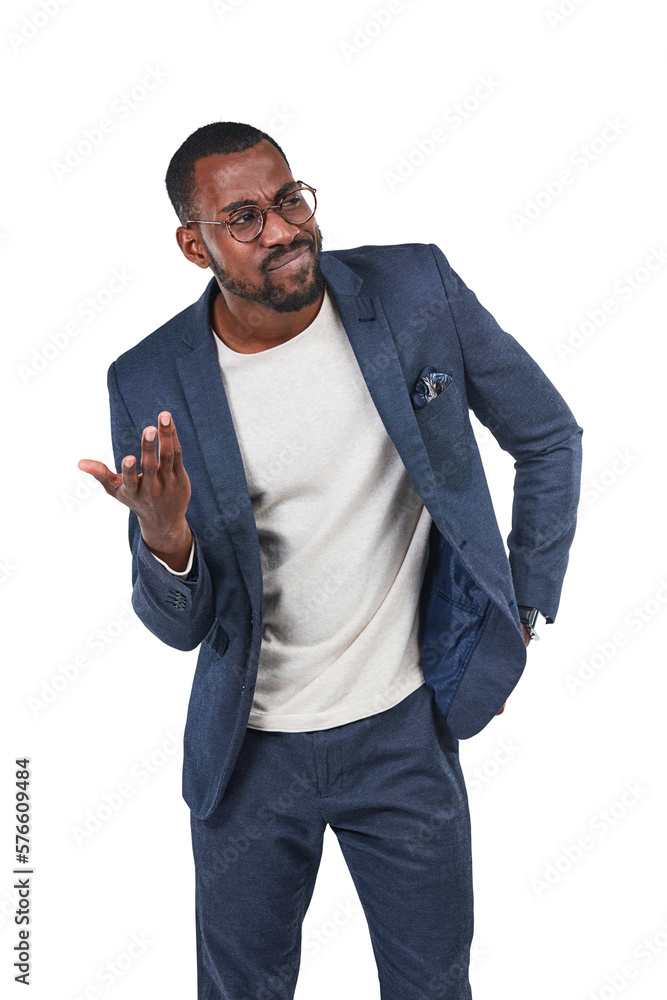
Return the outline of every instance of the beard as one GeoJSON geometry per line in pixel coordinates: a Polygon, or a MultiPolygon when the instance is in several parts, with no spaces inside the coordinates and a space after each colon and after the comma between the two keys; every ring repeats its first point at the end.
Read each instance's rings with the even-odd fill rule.
{"type": "Polygon", "coordinates": [[[318,225],[316,239],[301,239],[292,243],[278,254],[271,255],[263,263],[261,269],[264,274],[263,282],[254,284],[241,278],[232,278],[222,265],[213,247],[206,246],[211,262],[210,266],[220,286],[240,298],[264,306],[278,313],[295,312],[316,302],[324,290],[324,281],[320,267],[320,256],[322,244],[322,235],[318,225]],[[275,281],[269,267],[302,247],[310,248],[313,258],[310,274],[299,286],[290,290],[282,286],[279,279],[275,281]]]}

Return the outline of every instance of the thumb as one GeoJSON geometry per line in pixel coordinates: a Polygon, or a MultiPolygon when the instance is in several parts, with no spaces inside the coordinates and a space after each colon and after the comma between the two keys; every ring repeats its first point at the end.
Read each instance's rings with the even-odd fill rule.
{"type": "Polygon", "coordinates": [[[107,493],[115,495],[118,487],[122,482],[122,476],[110,470],[105,463],[95,460],[82,459],[78,463],[78,469],[91,475],[103,486],[107,493]]]}

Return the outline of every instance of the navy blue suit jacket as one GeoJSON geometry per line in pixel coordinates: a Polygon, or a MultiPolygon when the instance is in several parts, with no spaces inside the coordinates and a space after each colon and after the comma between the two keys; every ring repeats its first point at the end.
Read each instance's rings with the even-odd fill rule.
{"type": "MultiPolygon", "coordinates": [[[[424,677],[456,738],[469,738],[492,719],[520,679],[527,657],[516,604],[538,607],[552,623],[555,619],[575,526],[580,482],[582,428],[543,371],[511,335],[503,331],[434,245],[410,244],[322,252],[322,271],[381,419],[433,521],[427,567],[420,598],[421,663],[424,677]],[[498,527],[469,416],[470,408],[515,460],[514,498],[508,558],[498,527]],[[453,377],[444,390],[422,408],[415,408],[412,395],[421,370],[428,365],[453,377]]],[[[213,277],[199,299],[113,362],[108,371],[112,439],[117,471],[125,454],[141,455],[141,432],[167,408],[174,418],[193,492],[186,515],[195,539],[195,559],[188,577],[176,578],[153,557],[143,540],[136,515],[129,512],[129,538],[132,554],[132,607],[148,629],[168,645],[185,651],[200,647],[185,726],[183,796],[195,816],[206,819],[222,799],[245,732],[255,684],[262,634],[262,580],[259,543],[241,455],[219,368],[217,352],[209,321],[209,304],[217,281],[213,277]]]]}

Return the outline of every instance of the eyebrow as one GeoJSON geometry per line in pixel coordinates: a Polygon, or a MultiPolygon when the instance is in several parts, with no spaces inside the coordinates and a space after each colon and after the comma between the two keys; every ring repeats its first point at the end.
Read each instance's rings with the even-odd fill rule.
{"type": "MultiPolygon", "coordinates": [[[[216,214],[219,215],[223,214],[226,215],[235,210],[244,207],[256,204],[249,198],[230,203],[219,210],[216,214]]],[[[296,185],[299,181],[293,180],[283,185],[274,195],[274,204],[278,202],[280,199],[288,190],[296,185]]]]}

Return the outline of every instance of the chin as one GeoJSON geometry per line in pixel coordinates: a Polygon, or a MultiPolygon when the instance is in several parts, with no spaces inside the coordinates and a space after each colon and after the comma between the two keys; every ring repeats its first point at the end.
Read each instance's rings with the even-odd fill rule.
{"type": "Polygon", "coordinates": [[[324,282],[318,270],[312,277],[306,288],[302,286],[277,298],[269,297],[264,304],[277,313],[295,312],[315,303],[324,289],[324,282]]]}

